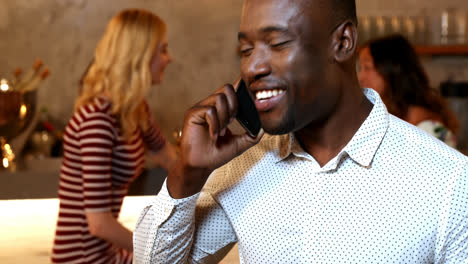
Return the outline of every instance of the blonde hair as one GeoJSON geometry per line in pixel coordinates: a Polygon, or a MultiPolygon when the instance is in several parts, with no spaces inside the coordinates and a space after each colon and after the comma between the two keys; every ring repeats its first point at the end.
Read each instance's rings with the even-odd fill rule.
{"type": "Polygon", "coordinates": [[[96,97],[103,94],[109,97],[112,103],[111,113],[120,119],[120,128],[127,139],[136,128],[146,130],[148,114],[144,102],[144,98],[151,86],[152,80],[150,68],[151,59],[157,47],[166,35],[166,26],[162,19],[148,11],[137,9],[128,9],[121,12],[111,19],[104,34],[99,42],[95,51],[94,60],[90,66],[83,80],[81,93],[75,103],[75,112],[82,106],[90,103],[96,97]]]}

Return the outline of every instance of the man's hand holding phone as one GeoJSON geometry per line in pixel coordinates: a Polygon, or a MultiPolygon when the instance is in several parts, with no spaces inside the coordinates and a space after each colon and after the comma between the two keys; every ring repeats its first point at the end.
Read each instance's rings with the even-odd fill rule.
{"type": "MultiPolygon", "coordinates": [[[[242,97],[242,101],[238,101],[238,95],[232,85],[226,84],[214,93],[194,106],[186,112],[180,147],[180,153],[176,163],[169,172],[167,181],[167,185],[169,192],[173,198],[182,198],[187,197],[199,192],[202,188],[212,171],[228,162],[259,142],[264,132],[259,128],[256,137],[253,137],[257,126],[255,121],[249,117],[249,122],[255,123],[255,127],[248,132],[240,135],[233,135],[227,126],[234,121],[237,116],[240,108],[244,115],[248,115],[247,109],[252,109],[251,106],[244,107],[246,97],[242,97]]],[[[238,86],[241,80],[238,80],[234,86],[238,86]]],[[[253,105],[252,99],[248,97],[253,105]]],[[[241,118],[237,119],[241,122],[241,118]]],[[[258,121],[258,129],[260,125],[258,121]]]]}

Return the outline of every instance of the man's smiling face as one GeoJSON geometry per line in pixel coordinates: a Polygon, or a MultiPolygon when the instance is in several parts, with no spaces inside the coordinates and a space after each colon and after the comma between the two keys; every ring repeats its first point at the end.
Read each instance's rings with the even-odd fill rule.
{"type": "Polygon", "coordinates": [[[331,74],[328,70],[331,64],[328,58],[330,27],[325,12],[320,12],[324,7],[312,8],[308,6],[306,11],[302,0],[248,0],[244,3],[239,35],[239,43],[242,56],[241,61],[241,75],[256,98],[255,102],[265,131],[271,134],[282,134],[298,130],[315,121],[324,119],[331,111],[337,100],[337,91],[330,87],[329,79],[331,74]]]}

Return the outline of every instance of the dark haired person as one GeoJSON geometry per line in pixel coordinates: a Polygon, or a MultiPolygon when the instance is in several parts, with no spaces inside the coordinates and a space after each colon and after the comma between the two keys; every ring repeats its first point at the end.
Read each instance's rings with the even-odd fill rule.
{"type": "Polygon", "coordinates": [[[407,39],[400,35],[392,35],[382,38],[371,40],[364,44],[359,54],[359,80],[362,87],[372,88],[380,94],[390,113],[420,128],[436,137],[452,147],[456,147],[456,139],[454,134],[458,129],[458,122],[454,114],[449,108],[443,97],[434,89],[430,87],[429,80],[417,55],[414,49],[407,39]]]}
{"type": "Polygon", "coordinates": [[[134,263],[217,263],[233,243],[238,243],[241,263],[388,263],[468,263],[468,158],[429,135],[388,113],[377,92],[360,87],[356,71],[356,51],[357,36],[354,0],[246,0],[243,7],[240,29],[238,34],[241,54],[241,77],[254,97],[265,133],[253,138],[245,134],[233,135],[226,126],[235,118],[238,105],[233,86],[227,84],[186,112],[179,156],[159,194],[145,207],[137,223],[134,235],[134,263]]]}

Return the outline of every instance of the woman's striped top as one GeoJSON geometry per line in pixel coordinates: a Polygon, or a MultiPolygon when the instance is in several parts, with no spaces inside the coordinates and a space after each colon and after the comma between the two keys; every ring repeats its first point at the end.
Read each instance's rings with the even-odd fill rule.
{"type": "Polygon", "coordinates": [[[143,133],[138,129],[126,140],[122,137],[117,120],[110,112],[112,103],[103,97],[97,97],[93,103],[82,107],[73,116],[66,127],[64,135],[64,155],[61,169],[58,195],[60,201],[60,205],[52,256],[52,263],[131,263],[132,254],[115,246],[108,242],[90,234],[85,212],[112,212],[114,218],[118,217],[124,197],[127,193],[129,183],[135,179],[142,171],[144,163],[144,142],[146,147],[155,152],[164,147],[166,141],[151,116],[149,130],[143,133]]]}

